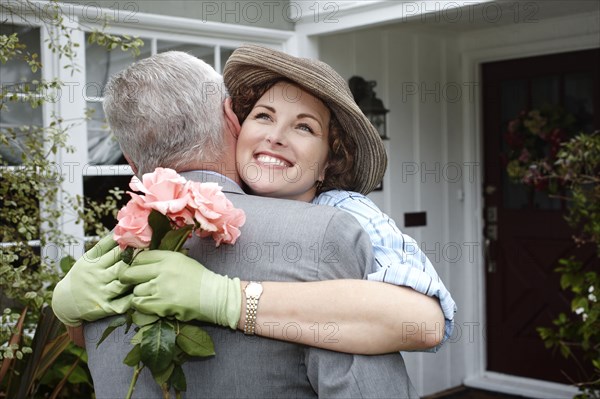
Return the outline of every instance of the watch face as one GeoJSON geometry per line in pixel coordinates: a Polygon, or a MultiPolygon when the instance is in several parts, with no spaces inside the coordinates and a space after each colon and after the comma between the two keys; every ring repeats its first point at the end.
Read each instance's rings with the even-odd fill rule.
{"type": "Polygon", "coordinates": [[[262,285],[259,283],[253,282],[251,282],[246,286],[245,291],[246,295],[250,297],[258,297],[262,293],[263,289],[262,285]]]}

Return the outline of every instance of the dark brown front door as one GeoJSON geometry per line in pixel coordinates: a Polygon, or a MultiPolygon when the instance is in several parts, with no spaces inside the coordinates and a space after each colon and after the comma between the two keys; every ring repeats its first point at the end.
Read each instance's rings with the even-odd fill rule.
{"type": "Polygon", "coordinates": [[[521,112],[551,105],[561,106],[575,116],[578,129],[589,133],[600,126],[600,49],[490,63],[482,65],[483,89],[485,178],[484,183],[485,206],[484,213],[487,248],[486,255],[487,345],[487,370],[538,379],[570,383],[564,372],[575,378],[577,366],[545,348],[536,331],[536,327],[552,325],[552,321],[561,311],[569,312],[569,300],[560,290],[558,274],[554,270],[558,265],[557,260],[575,253],[585,261],[594,260],[592,252],[583,253],[576,248],[571,238],[572,232],[563,219],[566,203],[522,184],[514,183],[508,178],[502,154],[508,150],[504,136],[509,122],[521,112]]]}

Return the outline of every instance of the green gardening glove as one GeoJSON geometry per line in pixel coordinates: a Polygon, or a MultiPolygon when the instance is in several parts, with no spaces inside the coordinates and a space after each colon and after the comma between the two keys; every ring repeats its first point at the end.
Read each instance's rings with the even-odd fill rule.
{"type": "Polygon", "coordinates": [[[231,279],[226,276],[219,275],[209,270],[193,259],[179,252],[159,250],[149,250],[137,254],[131,266],[123,271],[120,276],[120,281],[124,284],[136,284],[133,292],[132,307],[143,313],[150,314],[155,314],[162,317],[174,317],[181,321],[198,320],[236,329],[240,318],[241,308],[241,284],[238,278],[231,279]]]}
{"type": "Polygon", "coordinates": [[[82,324],[82,320],[91,321],[126,312],[130,306],[133,293],[123,296],[132,287],[122,284],[118,279],[119,271],[128,265],[120,260],[120,250],[110,233],[79,259],[67,274],[57,285],[53,293],[52,308],[57,318],[67,326],[76,327],[82,324]]]}

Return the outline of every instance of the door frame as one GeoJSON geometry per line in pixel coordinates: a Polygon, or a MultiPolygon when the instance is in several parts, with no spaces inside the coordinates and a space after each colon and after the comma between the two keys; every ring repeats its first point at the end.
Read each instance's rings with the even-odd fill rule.
{"type": "MultiPolygon", "coordinates": [[[[479,160],[479,167],[475,183],[465,187],[465,209],[474,209],[476,212],[466,212],[464,218],[465,233],[466,241],[483,243],[483,207],[484,203],[483,188],[484,165],[483,161],[483,131],[482,88],[480,84],[475,91],[473,99],[463,98],[462,106],[464,123],[463,132],[463,151],[465,159],[479,160]]],[[[486,350],[485,333],[481,339],[477,339],[475,343],[466,348],[465,359],[465,378],[463,383],[468,386],[536,398],[557,397],[572,398],[577,390],[569,385],[491,372],[486,369],[487,354],[486,350]]],[[[490,62],[598,48],[596,31],[592,33],[564,38],[522,43],[461,52],[461,77],[464,82],[481,82],[481,64],[490,62]]],[[[476,267],[464,286],[472,300],[470,304],[464,304],[461,311],[466,319],[481,321],[484,332],[486,324],[486,302],[484,260],[482,250],[476,254],[476,267]]]]}

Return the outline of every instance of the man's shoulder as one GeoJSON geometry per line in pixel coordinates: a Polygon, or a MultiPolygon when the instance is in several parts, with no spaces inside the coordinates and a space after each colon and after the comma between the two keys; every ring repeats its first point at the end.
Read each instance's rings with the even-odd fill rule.
{"type": "Polygon", "coordinates": [[[338,234],[345,232],[351,233],[364,230],[353,216],[347,212],[336,207],[321,205],[299,201],[269,198],[249,195],[238,195],[230,197],[235,206],[244,209],[247,215],[247,219],[272,220],[277,223],[305,224],[304,229],[317,229],[322,230],[324,234],[334,231],[338,234]]]}
{"type": "Polygon", "coordinates": [[[345,213],[333,207],[315,204],[301,201],[262,197],[251,195],[227,195],[235,206],[239,206],[247,212],[262,212],[277,215],[286,214],[290,216],[301,217],[305,215],[320,215],[320,217],[328,218],[339,217],[339,215],[345,213]]]}

